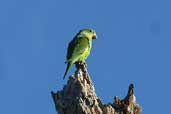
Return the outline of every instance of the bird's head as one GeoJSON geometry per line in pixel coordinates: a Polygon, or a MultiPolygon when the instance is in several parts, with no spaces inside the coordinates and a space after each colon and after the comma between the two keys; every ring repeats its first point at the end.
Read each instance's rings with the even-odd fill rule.
{"type": "Polygon", "coordinates": [[[88,28],[80,30],[79,35],[87,37],[91,39],[97,39],[97,36],[95,30],[90,28],[88,28]]]}

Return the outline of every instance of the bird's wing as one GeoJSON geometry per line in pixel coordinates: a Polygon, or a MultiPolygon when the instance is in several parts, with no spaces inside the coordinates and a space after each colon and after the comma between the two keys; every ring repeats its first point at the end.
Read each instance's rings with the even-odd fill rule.
{"type": "Polygon", "coordinates": [[[78,57],[83,53],[84,53],[87,48],[89,48],[89,42],[88,38],[84,37],[86,38],[81,37],[77,37],[75,38],[69,43],[67,51],[67,62],[73,59],[78,57]]]}

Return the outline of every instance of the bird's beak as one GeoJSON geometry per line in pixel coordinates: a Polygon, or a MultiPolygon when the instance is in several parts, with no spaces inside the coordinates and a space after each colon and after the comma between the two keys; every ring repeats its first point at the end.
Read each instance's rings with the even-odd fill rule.
{"type": "Polygon", "coordinates": [[[95,33],[92,38],[93,39],[97,39],[97,35],[95,33]]]}

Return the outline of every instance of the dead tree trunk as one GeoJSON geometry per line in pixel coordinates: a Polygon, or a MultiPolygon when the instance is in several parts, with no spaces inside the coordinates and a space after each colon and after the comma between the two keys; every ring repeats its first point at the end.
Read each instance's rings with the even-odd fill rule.
{"type": "Polygon", "coordinates": [[[132,84],[130,84],[126,97],[122,100],[117,96],[114,97],[114,101],[113,103],[103,104],[98,96],[96,95],[94,86],[92,81],[87,71],[86,64],[84,63],[77,63],[76,65],[77,71],[76,69],[75,75],[70,76],[68,81],[66,85],[64,85],[63,90],[59,91],[55,92],[57,93],[51,92],[54,103],[58,114],[140,114],[141,110],[140,106],[136,103],[136,99],[134,93],[134,85],[132,84]]]}

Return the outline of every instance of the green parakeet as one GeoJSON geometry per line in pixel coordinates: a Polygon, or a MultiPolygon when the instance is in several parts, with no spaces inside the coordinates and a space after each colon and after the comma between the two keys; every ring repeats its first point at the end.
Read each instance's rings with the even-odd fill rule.
{"type": "Polygon", "coordinates": [[[74,63],[79,62],[84,62],[86,60],[90,53],[92,45],[92,40],[97,38],[96,34],[95,30],[94,30],[90,28],[88,28],[80,30],[69,44],[68,46],[66,60],[67,66],[63,79],[64,79],[68,72],[71,68],[74,63]]]}

